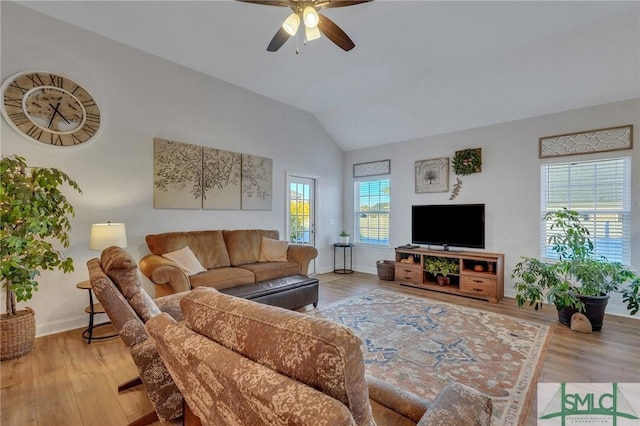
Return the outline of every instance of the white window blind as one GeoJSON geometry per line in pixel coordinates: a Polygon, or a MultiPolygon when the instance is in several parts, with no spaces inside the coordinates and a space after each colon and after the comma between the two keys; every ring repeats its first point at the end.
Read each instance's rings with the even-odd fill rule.
{"type": "Polygon", "coordinates": [[[389,245],[389,227],[390,205],[390,179],[384,179],[355,181],[355,224],[356,230],[355,241],[362,244],[389,245]]]}
{"type": "MultiPolygon", "coordinates": [[[[610,261],[615,261],[630,266],[630,191],[631,181],[630,159],[626,157],[609,159],[542,165],[541,176],[541,218],[548,212],[558,210],[565,207],[580,213],[582,217],[582,222],[589,230],[596,256],[604,256],[610,261]]],[[[541,258],[558,259],[557,254],[551,250],[548,240],[551,234],[550,225],[541,221],[541,258]]]]}

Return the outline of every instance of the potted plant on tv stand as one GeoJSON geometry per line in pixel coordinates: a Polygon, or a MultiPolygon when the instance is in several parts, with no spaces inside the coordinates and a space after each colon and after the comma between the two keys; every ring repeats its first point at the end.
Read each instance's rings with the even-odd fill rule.
{"type": "Polygon", "coordinates": [[[2,183],[0,189],[1,239],[1,282],[6,294],[6,313],[2,314],[0,320],[0,359],[4,360],[19,357],[29,352],[35,340],[35,325],[34,312],[31,308],[17,309],[17,302],[30,301],[33,291],[37,290],[38,284],[35,278],[40,274],[40,270],[52,270],[57,269],[67,272],[73,271],[72,259],[67,257],[53,245],[52,241],[57,240],[64,247],[69,246],[70,223],[68,217],[75,212],[59,188],[64,183],[81,193],[77,183],[60,170],[48,168],[34,168],[29,171],[24,157],[13,156],[0,159],[0,172],[2,183]]]}
{"type": "Polygon", "coordinates": [[[541,309],[544,300],[557,307],[559,321],[565,325],[570,325],[571,317],[575,312],[582,312],[589,320],[594,331],[601,330],[606,306],[611,293],[621,293],[631,315],[635,315],[640,309],[640,278],[617,262],[610,262],[604,257],[594,255],[594,245],[589,236],[589,231],[581,222],[579,212],[564,208],[558,211],[547,213],[542,220],[551,222],[551,230],[560,230],[549,238],[553,251],[558,254],[559,260],[554,262],[547,262],[534,258],[524,257],[515,267],[511,276],[516,280],[514,286],[516,293],[515,297],[519,307],[527,303],[536,310],[541,309]]]}
{"type": "Polygon", "coordinates": [[[459,273],[459,265],[457,260],[439,257],[427,257],[425,260],[425,271],[430,272],[436,279],[439,286],[450,285],[450,279],[449,275],[459,273]]]}

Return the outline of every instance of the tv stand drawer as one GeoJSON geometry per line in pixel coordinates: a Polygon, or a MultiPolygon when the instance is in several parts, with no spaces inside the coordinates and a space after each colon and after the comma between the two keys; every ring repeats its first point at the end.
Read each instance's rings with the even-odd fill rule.
{"type": "Polygon", "coordinates": [[[460,290],[466,293],[479,295],[492,297],[496,297],[497,291],[497,279],[475,277],[469,276],[460,276],[460,290]]]}
{"type": "Polygon", "coordinates": [[[418,284],[422,284],[422,269],[420,265],[404,264],[397,262],[395,268],[395,280],[397,281],[414,283],[418,284]]]}

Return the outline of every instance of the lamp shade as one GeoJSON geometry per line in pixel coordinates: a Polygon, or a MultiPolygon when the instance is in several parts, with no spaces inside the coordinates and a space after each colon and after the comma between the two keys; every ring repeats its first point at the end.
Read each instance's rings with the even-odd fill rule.
{"type": "Polygon", "coordinates": [[[303,19],[305,26],[309,28],[316,28],[319,22],[319,17],[317,11],[311,6],[307,6],[303,11],[303,19]]]}
{"type": "Polygon", "coordinates": [[[89,248],[92,250],[102,250],[111,246],[117,246],[123,248],[127,248],[127,241],[125,223],[113,223],[109,222],[107,223],[93,224],[91,230],[89,248]]]}
{"type": "Polygon", "coordinates": [[[295,35],[298,29],[300,22],[300,18],[298,14],[294,12],[290,14],[288,18],[286,19],[282,25],[282,28],[291,36],[295,35]]]}
{"type": "Polygon", "coordinates": [[[317,39],[321,37],[321,34],[317,26],[315,27],[305,27],[305,32],[307,41],[309,41],[317,39]]]}

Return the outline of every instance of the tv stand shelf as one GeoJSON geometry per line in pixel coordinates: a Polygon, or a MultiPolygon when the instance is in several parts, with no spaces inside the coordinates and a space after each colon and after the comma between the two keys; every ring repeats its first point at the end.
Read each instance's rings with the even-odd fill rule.
{"type": "Polygon", "coordinates": [[[452,251],[431,250],[422,248],[395,248],[395,281],[402,285],[487,300],[491,303],[497,303],[504,297],[504,255],[496,253],[465,251],[456,252],[452,251]],[[458,263],[460,273],[447,275],[450,279],[450,285],[439,285],[433,275],[425,270],[425,264],[432,258],[446,258],[458,263]]]}

